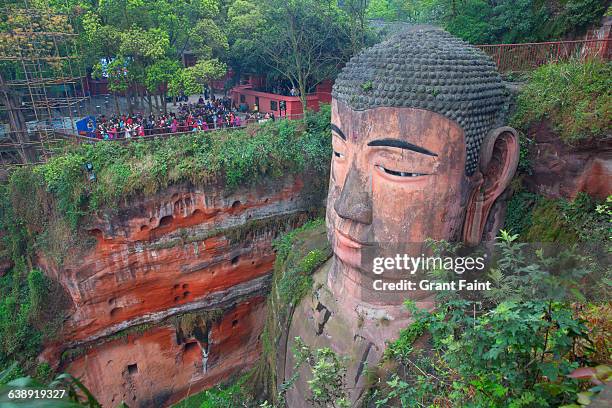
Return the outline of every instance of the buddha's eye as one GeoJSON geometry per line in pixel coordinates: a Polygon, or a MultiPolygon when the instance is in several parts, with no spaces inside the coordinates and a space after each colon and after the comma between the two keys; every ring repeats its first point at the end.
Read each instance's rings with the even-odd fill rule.
{"type": "Polygon", "coordinates": [[[335,157],[339,158],[343,158],[344,156],[345,155],[339,152],[334,150],[333,152],[335,157]]]}
{"type": "Polygon", "coordinates": [[[378,165],[377,167],[384,172],[391,175],[399,177],[414,177],[423,176],[427,174],[421,173],[407,172],[397,171],[385,168],[385,167],[378,165]]]}

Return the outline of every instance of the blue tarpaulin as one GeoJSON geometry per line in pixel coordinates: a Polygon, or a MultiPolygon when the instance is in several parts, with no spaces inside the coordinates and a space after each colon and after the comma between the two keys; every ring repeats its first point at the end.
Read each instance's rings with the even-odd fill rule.
{"type": "Polygon", "coordinates": [[[80,120],[76,122],[76,127],[79,135],[83,135],[89,137],[95,137],[96,121],[95,116],[89,115],[80,120]]]}

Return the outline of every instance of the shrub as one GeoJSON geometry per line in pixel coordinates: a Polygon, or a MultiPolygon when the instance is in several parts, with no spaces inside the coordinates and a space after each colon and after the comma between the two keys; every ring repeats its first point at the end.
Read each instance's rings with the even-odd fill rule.
{"type": "Polygon", "coordinates": [[[418,310],[414,302],[405,302],[414,317],[414,323],[402,331],[398,340],[389,345],[384,356],[400,365],[376,389],[372,397],[377,406],[388,406],[390,402],[399,402],[404,406],[500,407],[548,407],[573,402],[581,389],[577,380],[568,375],[582,364],[593,365],[610,362],[610,350],[600,332],[595,330],[596,320],[588,322],[581,317],[589,315],[592,306],[576,310],[576,285],[584,275],[583,265],[575,265],[573,270],[561,270],[559,277],[552,273],[560,263],[567,260],[567,256],[562,254],[546,257],[536,251],[535,258],[527,259],[524,255],[525,244],[518,243],[516,235],[503,234],[497,246],[501,249],[501,255],[491,273],[496,288],[478,303],[461,297],[454,291],[439,296],[435,311],[418,310]],[[414,350],[413,343],[422,333],[429,333],[431,346],[430,350],[414,350]],[[477,304],[484,305],[482,311],[477,304]]]}
{"type": "Polygon", "coordinates": [[[17,360],[24,369],[29,370],[33,368],[34,360],[40,350],[42,338],[42,333],[34,323],[40,315],[40,311],[47,293],[46,279],[41,272],[35,270],[26,275],[26,264],[21,258],[10,273],[0,279],[0,292],[1,296],[0,303],[0,369],[5,367],[17,360]]]}
{"type": "Polygon", "coordinates": [[[570,144],[589,138],[596,138],[605,137],[612,124],[610,113],[612,105],[612,66],[610,62],[590,61],[585,62],[573,61],[567,63],[551,64],[545,65],[534,71],[529,81],[519,94],[517,101],[517,111],[511,122],[519,129],[527,131],[530,125],[538,121],[546,119],[552,124],[562,140],[570,144]]]}
{"type": "Polygon", "coordinates": [[[570,201],[565,199],[549,199],[539,195],[522,190],[515,193],[508,203],[505,222],[505,228],[515,234],[519,234],[522,241],[527,242],[551,242],[574,243],[578,242],[599,245],[609,241],[610,233],[609,221],[612,198],[608,198],[606,202],[600,202],[592,198],[587,193],[579,193],[574,200],[570,201]]]}
{"type": "Polygon", "coordinates": [[[254,400],[245,389],[245,383],[249,374],[247,374],[225,385],[218,385],[212,388],[193,395],[174,405],[173,408],[224,408],[247,407],[255,407],[256,405],[254,400]]]}
{"type": "Polygon", "coordinates": [[[55,154],[47,163],[14,171],[4,189],[3,199],[5,212],[2,219],[4,229],[13,224],[11,216],[17,216],[17,224],[30,229],[42,227],[49,218],[48,201],[56,214],[67,220],[70,227],[74,230],[82,216],[102,208],[115,208],[136,194],[151,194],[171,184],[187,182],[197,186],[213,182],[222,183],[230,190],[240,185],[251,185],[271,177],[277,178],[287,174],[297,174],[307,171],[319,173],[325,182],[331,156],[329,124],[330,108],[323,106],[320,113],[308,113],[305,128],[302,122],[287,120],[255,125],[244,130],[229,130],[212,133],[198,133],[150,141],[134,141],[128,144],[106,141],[90,144],[63,146],[68,152],[55,154]],[[97,182],[87,182],[83,166],[87,162],[91,163],[97,176],[97,182]]]}

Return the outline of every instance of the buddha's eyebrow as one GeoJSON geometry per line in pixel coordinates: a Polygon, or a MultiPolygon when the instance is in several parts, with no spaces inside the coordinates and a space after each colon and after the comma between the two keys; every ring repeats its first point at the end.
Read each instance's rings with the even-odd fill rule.
{"type": "Polygon", "coordinates": [[[347,139],[345,135],[344,134],[341,129],[334,124],[331,124],[331,130],[337,133],[342,139],[346,141],[347,139]]]}
{"type": "Polygon", "coordinates": [[[375,140],[368,143],[368,146],[378,147],[392,147],[409,150],[426,155],[431,156],[437,157],[438,155],[422,147],[397,139],[378,139],[380,140],[375,140]]]}

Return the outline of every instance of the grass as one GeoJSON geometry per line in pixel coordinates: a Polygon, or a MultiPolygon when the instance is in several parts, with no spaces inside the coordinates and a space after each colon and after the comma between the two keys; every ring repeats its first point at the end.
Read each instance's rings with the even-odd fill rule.
{"type": "Polygon", "coordinates": [[[548,120],[564,142],[568,144],[574,144],[585,139],[607,137],[612,127],[612,64],[607,62],[594,61],[585,62],[575,61],[564,63],[544,65],[533,72],[528,82],[519,94],[517,101],[517,109],[512,121],[514,126],[521,130],[526,132],[531,125],[542,120],[548,120]]]}
{"type": "Polygon", "coordinates": [[[251,397],[244,386],[248,376],[248,373],[234,381],[224,385],[219,385],[190,396],[187,398],[172,406],[172,408],[232,408],[248,406],[253,406],[251,397]]]}
{"type": "Polygon", "coordinates": [[[551,199],[525,191],[519,191],[513,195],[508,205],[505,223],[505,228],[513,233],[519,234],[522,242],[553,242],[569,244],[579,242],[583,243],[602,244],[609,242],[612,231],[610,227],[610,217],[611,197],[605,202],[598,201],[583,193],[579,193],[575,199],[571,201],[563,199],[551,199]]]}

